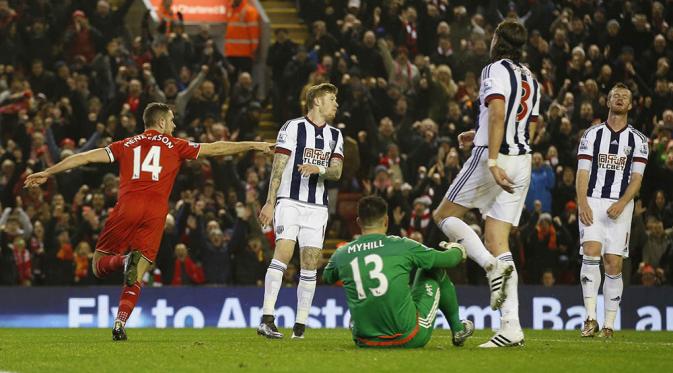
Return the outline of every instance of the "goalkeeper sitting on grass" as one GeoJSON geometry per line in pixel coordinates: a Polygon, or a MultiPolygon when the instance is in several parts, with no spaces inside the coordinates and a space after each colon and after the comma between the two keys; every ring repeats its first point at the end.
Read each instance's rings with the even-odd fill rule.
{"type": "Polygon", "coordinates": [[[440,246],[444,251],[435,250],[409,239],[386,235],[388,224],[388,205],[381,197],[369,196],[361,199],[358,204],[358,223],[362,230],[362,237],[338,249],[331,258],[323,274],[324,282],[330,284],[342,280],[353,323],[352,333],[356,345],[362,347],[399,347],[412,348],[425,346],[430,339],[434,326],[437,310],[441,310],[449,322],[453,335],[453,345],[462,346],[465,340],[473,334],[474,326],[470,320],[460,321],[457,298],[454,286],[447,275],[445,269],[455,267],[467,257],[461,244],[441,242],[440,246]],[[417,268],[415,279],[410,289],[409,283],[410,273],[417,268]]]}

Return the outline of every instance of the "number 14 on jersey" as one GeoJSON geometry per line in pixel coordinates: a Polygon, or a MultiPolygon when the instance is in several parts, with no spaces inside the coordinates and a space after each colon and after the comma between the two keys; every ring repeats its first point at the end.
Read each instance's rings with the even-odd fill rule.
{"type": "Polygon", "coordinates": [[[141,163],[141,147],[138,146],[133,149],[134,156],[133,157],[133,172],[132,179],[135,180],[140,178],[140,172],[147,172],[151,173],[153,181],[158,181],[162,167],[160,163],[161,146],[152,146],[141,163]]]}

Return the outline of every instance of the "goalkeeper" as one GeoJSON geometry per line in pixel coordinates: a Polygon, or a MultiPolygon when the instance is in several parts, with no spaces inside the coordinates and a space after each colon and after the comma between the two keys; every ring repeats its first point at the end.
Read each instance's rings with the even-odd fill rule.
{"type": "Polygon", "coordinates": [[[323,278],[325,283],[331,284],[342,280],[353,323],[352,334],[356,345],[362,347],[399,347],[412,348],[425,346],[431,338],[438,308],[446,316],[453,334],[453,344],[460,347],[474,331],[474,326],[470,320],[461,321],[459,317],[458,304],[455,288],[444,269],[455,267],[467,257],[461,244],[441,242],[440,247],[446,251],[432,249],[410,239],[386,235],[388,224],[388,205],[381,197],[369,196],[359,200],[357,221],[362,230],[362,237],[336,250],[324,271],[323,278]],[[409,286],[410,273],[417,268],[413,286],[409,286]]]}

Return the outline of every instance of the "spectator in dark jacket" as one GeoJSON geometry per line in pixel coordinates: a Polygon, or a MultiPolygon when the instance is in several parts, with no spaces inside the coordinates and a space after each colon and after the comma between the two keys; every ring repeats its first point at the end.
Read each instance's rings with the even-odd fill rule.
{"type": "Polygon", "coordinates": [[[206,244],[202,253],[204,274],[205,273],[206,282],[210,284],[227,284],[231,283],[232,273],[231,248],[229,244],[230,238],[230,233],[226,234],[222,232],[219,228],[211,229],[207,234],[209,239],[204,243],[206,244]]]}

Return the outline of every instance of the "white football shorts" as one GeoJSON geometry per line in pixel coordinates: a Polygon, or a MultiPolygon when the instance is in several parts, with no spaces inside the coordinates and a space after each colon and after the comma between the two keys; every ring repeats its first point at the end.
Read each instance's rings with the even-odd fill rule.
{"type": "Polygon", "coordinates": [[[276,236],[276,240],[283,239],[291,240],[299,243],[299,248],[310,247],[322,249],[329,212],[327,207],[305,203],[286,198],[277,200],[274,215],[274,231],[276,236]]]}
{"type": "Polygon", "coordinates": [[[631,224],[634,207],[634,203],[632,200],[627,204],[622,213],[618,218],[613,220],[608,216],[607,211],[612,204],[617,201],[605,198],[588,197],[588,203],[593,215],[593,224],[589,226],[583,224],[579,220],[580,240],[580,254],[583,254],[583,243],[593,241],[601,243],[602,247],[602,255],[607,254],[619,255],[625,258],[629,257],[629,245],[631,224]]]}
{"type": "Polygon", "coordinates": [[[510,194],[502,189],[495,181],[488,167],[488,149],[484,147],[475,147],[471,155],[448,189],[445,198],[457,204],[471,209],[476,207],[485,215],[498,220],[510,223],[514,226],[518,225],[530,183],[531,175],[531,155],[507,155],[499,154],[497,161],[499,167],[503,168],[508,176],[514,183],[514,193],[510,194]]]}

